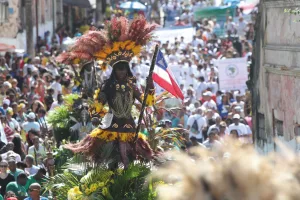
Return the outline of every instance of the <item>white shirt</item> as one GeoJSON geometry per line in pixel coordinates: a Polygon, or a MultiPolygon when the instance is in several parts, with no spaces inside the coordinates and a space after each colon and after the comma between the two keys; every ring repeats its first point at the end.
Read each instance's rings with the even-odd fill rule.
{"type": "Polygon", "coordinates": [[[51,106],[50,110],[54,110],[55,108],[60,106],[61,104],[58,103],[58,101],[54,101],[51,106]]]}
{"type": "Polygon", "coordinates": [[[24,77],[28,74],[28,70],[30,67],[31,71],[31,72],[36,71],[37,71],[37,68],[32,64],[25,64],[24,66],[23,73],[23,77],[24,77]]]}
{"type": "Polygon", "coordinates": [[[12,151],[8,151],[8,152],[1,154],[2,160],[5,160],[9,157],[14,157],[16,160],[16,162],[21,162],[21,158],[20,155],[12,151]]]}
{"type": "Polygon", "coordinates": [[[212,109],[217,110],[217,106],[215,102],[211,99],[211,100],[204,102],[202,106],[204,109],[212,109]]]}
{"type": "Polygon", "coordinates": [[[205,118],[198,114],[194,114],[196,115],[192,115],[188,118],[187,125],[190,127],[189,132],[189,138],[194,137],[198,139],[202,139],[203,137],[202,133],[202,129],[206,126],[207,126],[205,118]],[[195,121],[196,120],[197,120],[198,128],[198,135],[197,133],[193,133],[192,131],[192,127],[195,121]]]}
{"type": "Polygon", "coordinates": [[[11,128],[15,131],[20,131],[20,127],[18,122],[13,118],[11,118],[11,119],[8,123],[10,128],[11,128]]]}
{"type": "Polygon", "coordinates": [[[200,82],[198,85],[197,89],[196,90],[196,95],[197,99],[200,99],[202,96],[202,92],[206,90],[207,88],[207,84],[204,82],[200,82]]]}
{"type": "Polygon", "coordinates": [[[218,84],[215,82],[208,82],[207,85],[208,88],[211,88],[213,94],[216,94],[218,90],[218,84]]]}
{"type": "Polygon", "coordinates": [[[57,99],[57,95],[60,93],[62,93],[62,87],[60,83],[56,82],[52,83],[50,87],[54,90],[54,92],[53,96],[56,101],[57,99]]]}
{"type": "Polygon", "coordinates": [[[38,165],[42,164],[43,158],[45,158],[46,154],[46,150],[44,146],[41,144],[39,144],[39,149],[35,151],[35,148],[34,145],[30,147],[29,147],[28,151],[28,155],[32,155],[35,159],[35,153],[36,151],[36,158],[38,163],[37,163],[38,165]]]}
{"type": "Polygon", "coordinates": [[[229,126],[229,131],[231,132],[233,130],[237,130],[239,136],[243,135],[247,135],[248,133],[247,128],[244,124],[240,123],[238,125],[232,124],[229,126]]]}
{"type": "Polygon", "coordinates": [[[0,123],[0,134],[1,134],[0,138],[1,142],[5,143],[6,144],[7,144],[7,140],[6,135],[4,131],[4,129],[2,123],[0,123]]]}
{"type": "Polygon", "coordinates": [[[34,165],[30,168],[25,168],[25,172],[29,173],[29,175],[35,175],[38,171],[39,169],[40,168],[34,165]]]}
{"type": "Polygon", "coordinates": [[[29,131],[29,130],[33,130],[40,131],[40,126],[38,122],[26,122],[23,124],[23,128],[27,134],[29,131]]]}
{"type": "Polygon", "coordinates": [[[236,28],[237,30],[237,34],[240,36],[245,36],[247,24],[246,22],[242,21],[243,22],[239,22],[236,28]]]}
{"type": "Polygon", "coordinates": [[[213,149],[220,148],[222,145],[223,144],[218,141],[216,140],[212,142],[214,143],[212,143],[208,140],[207,140],[203,142],[203,145],[208,149],[213,149]]]}
{"type": "MultiPolygon", "coordinates": [[[[207,132],[207,135],[209,135],[209,133],[210,133],[212,129],[218,129],[220,131],[219,125],[218,127],[215,123],[214,125],[210,126],[207,132]]],[[[230,134],[229,129],[230,128],[226,127],[225,132],[226,135],[229,135],[230,134]]]]}

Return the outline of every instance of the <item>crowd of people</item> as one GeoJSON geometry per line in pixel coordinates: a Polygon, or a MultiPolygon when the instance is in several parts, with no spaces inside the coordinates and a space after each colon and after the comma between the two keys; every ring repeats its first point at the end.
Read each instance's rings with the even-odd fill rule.
{"type": "MultiPolygon", "coordinates": [[[[51,128],[46,121],[47,114],[64,103],[64,95],[75,93],[80,93],[80,89],[76,83],[74,71],[70,67],[56,63],[55,58],[61,51],[60,46],[63,40],[63,36],[68,37],[65,31],[55,35],[51,43],[48,31],[44,38],[36,45],[37,56],[33,57],[23,54],[7,52],[4,56],[0,57],[1,78],[0,83],[0,131],[1,135],[0,148],[0,180],[1,190],[0,199],[25,199],[29,200],[48,199],[42,196],[43,184],[50,173],[47,160],[51,155],[51,147],[44,141],[51,138],[51,128]]],[[[252,43],[254,35],[253,23],[255,19],[248,23],[244,22],[242,14],[240,14],[238,23],[233,22],[230,16],[225,25],[228,35],[224,37],[217,37],[214,31],[219,25],[215,19],[203,19],[198,22],[197,29],[192,41],[185,41],[185,37],[172,38],[164,43],[158,42],[161,50],[164,54],[169,66],[180,66],[174,73],[177,81],[185,97],[180,110],[169,112],[165,111],[155,117],[167,128],[185,128],[189,133],[189,141],[192,146],[201,146],[209,149],[222,145],[223,138],[232,137],[245,143],[252,143],[252,131],[250,94],[247,90],[241,91],[219,91],[218,74],[218,68],[214,64],[214,60],[241,57],[246,57],[251,61],[252,43]]],[[[132,72],[137,79],[137,84],[140,89],[145,88],[147,73],[152,57],[151,51],[143,51],[141,55],[130,63],[132,72]]],[[[186,9],[176,15],[184,20],[189,19],[186,9]]],[[[170,107],[175,101],[171,99],[164,102],[164,107],[170,107]]],[[[159,94],[163,91],[157,85],[155,94],[159,94]]]]}

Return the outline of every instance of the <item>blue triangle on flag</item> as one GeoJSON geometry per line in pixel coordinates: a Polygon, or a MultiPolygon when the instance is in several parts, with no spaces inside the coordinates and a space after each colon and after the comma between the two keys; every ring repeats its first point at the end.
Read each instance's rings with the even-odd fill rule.
{"type": "Polygon", "coordinates": [[[160,68],[167,69],[167,64],[164,58],[163,54],[159,49],[156,60],[156,66],[157,64],[160,68]]]}

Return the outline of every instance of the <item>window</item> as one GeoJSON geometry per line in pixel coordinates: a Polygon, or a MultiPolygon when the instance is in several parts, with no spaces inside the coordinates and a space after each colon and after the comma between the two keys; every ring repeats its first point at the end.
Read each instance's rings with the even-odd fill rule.
{"type": "Polygon", "coordinates": [[[0,23],[3,23],[8,21],[8,13],[9,5],[7,0],[0,0],[0,23]]]}
{"type": "Polygon", "coordinates": [[[283,136],[284,135],[283,130],[283,121],[277,120],[275,122],[275,127],[276,135],[279,136],[283,136]]]}
{"type": "Polygon", "coordinates": [[[264,114],[258,113],[258,129],[259,127],[258,133],[258,137],[261,139],[266,139],[267,137],[266,138],[265,127],[265,119],[264,114]]]}

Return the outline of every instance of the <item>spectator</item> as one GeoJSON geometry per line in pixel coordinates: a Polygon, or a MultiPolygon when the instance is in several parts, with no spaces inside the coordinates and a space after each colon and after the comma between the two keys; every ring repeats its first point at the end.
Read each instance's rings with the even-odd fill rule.
{"type": "Polygon", "coordinates": [[[22,170],[17,168],[16,162],[17,162],[15,158],[13,157],[9,157],[8,160],[9,173],[14,176],[15,180],[16,181],[17,181],[17,177],[20,173],[24,173],[24,171],[22,170]]]}
{"type": "Polygon", "coordinates": [[[45,184],[47,179],[46,178],[46,173],[47,173],[45,169],[44,168],[40,168],[36,174],[32,175],[29,176],[26,184],[26,190],[30,188],[30,184],[31,185],[35,183],[37,183],[41,185],[45,184]]]}
{"type": "Polygon", "coordinates": [[[4,196],[6,192],[6,186],[11,182],[15,181],[15,180],[14,176],[9,173],[8,172],[8,162],[4,160],[3,159],[0,163],[0,187],[1,185],[0,191],[2,196],[4,196]]]}
{"type": "Polygon", "coordinates": [[[239,136],[247,135],[247,129],[245,125],[241,123],[240,122],[240,116],[239,114],[235,114],[233,117],[233,124],[230,125],[229,128],[230,133],[232,130],[236,130],[237,131],[239,136]]]}
{"type": "Polygon", "coordinates": [[[34,145],[30,147],[29,146],[28,155],[29,155],[33,156],[35,160],[34,164],[37,165],[37,166],[42,164],[43,160],[43,159],[46,155],[46,150],[44,146],[40,143],[40,140],[38,136],[35,136],[33,140],[34,145]]]}
{"type": "Polygon", "coordinates": [[[194,137],[196,138],[198,142],[202,143],[203,141],[203,136],[202,132],[205,127],[207,126],[205,118],[202,115],[202,110],[203,109],[199,108],[196,110],[196,114],[190,116],[187,123],[187,128],[189,131],[189,138],[194,137]]]}
{"type": "Polygon", "coordinates": [[[25,172],[30,175],[33,175],[37,173],[39,169],[37,166],[33,165],[34,163],[34,157],[30,155],[28,155],[25,157],[25,161],[27,168],[25,168],[25,172]]]}
{"type": "Polygon", "coordinates": [[[19,199],[23,199],[27,197],[28,196],[25,187],[27,180],[27,175],[23,172],[24,173],[20,173],[17,177],[17,181],[10,182],[6,187],[6,192],[7,192],[11,191],[15,193],[18,198],[19,199]]]}
{"type": "Polygon", "coordinates": [[[37,183],[32,183],[34,184],[31,184],[28,191],[29,195],[30,196],[25,199],[26,200],[48,200],[48,198],[44,197],[43,198],[40,194],[41,190],[41,185],[37,183]]]}
{"type": "Polygon", "coordinates": [[[53,96],[55,100],[58,100],[58,94],[62,94],[62,85],[60,84],[61,78],[58,74],[55,78],[55,82],[50,85],[52,86],[50,86],[54,91],[54,92],[53,96]]]}
{"type": "Polygon", "coordinates": [[[12,150],[14,150],[14,143],[12,142],[8,142],[6,146],[6,148],[7,152],[2,154],[1,153],[1,157],[3,160],[7,160],[9,157],[13,157],[15,158],[18,163],[19,161],[20,163],[21,159],[20,155],[16,153],[12,150]]]}
{"type": "Polygon", "coordinates": [[[27,118],[28,122],[26,122],[23,124],[23,128],[26,133],[27,133],[31,130],[36,130],[34,131],[40,132],[40,126],[38,122],[35,122],[35,120],[36,116],[34,112],[30,112],[27,116],[27,118]]]}

